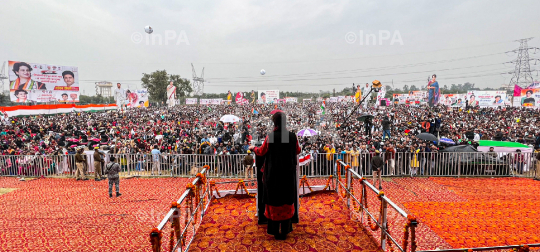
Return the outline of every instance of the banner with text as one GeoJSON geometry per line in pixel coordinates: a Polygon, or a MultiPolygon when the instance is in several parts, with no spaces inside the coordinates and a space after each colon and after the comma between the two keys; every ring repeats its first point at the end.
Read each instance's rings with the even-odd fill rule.
{"type": "Polygon", "coordinates": [[[276,102],[277,103],[278,98],[279,100],[279,90],[259,90],[258,93],[258,103],[272,103],[276,102]]]}
{"type": "Polygon", "coordinates": [[[10,86],[10,100],[14,102],[27,102],[31,101],[38,102],[48,102],[56,100],[62,102],[79,102],[79,96],[78,67],[64,66],[35,63],[30,63],[15,61],[8,61],[9,78],[10,86]]]}
{"type": "Polygon", "coordinates": [[[479,91],[475,90],[473,91],[468,91],[467,96],[469,106],[473,106],[488,107],[498,106],[511,105],[508,99],[505,91],[479,91]]]}
{"type": "Polygon", "coordinates": [[[186,98],[186,104],[191,105],[197,104],[197,102],[198,98],[186,98]]]}
{"type": "Polygon", "coordinates": [[[135,108],[136,107],[148,107],[149,104],[148,99],[148,93],[147,89],[138,89],[140,90],[135,90],[132,92],[127,92],[127,95],[129,107],[135,108]]]}
{"type": "Polygon", "coordinates": [[[296,103],[297,101],[297,97],[285,97],[286,103],[296,103]]]}
{"type": "Polygon", "coordinates": [[[465,100],[466,95],[464,94],[442,94],[440,100],[440,104],[447,106],[456,107],[465,107],[466,103],[465,102],[466,98],[465,100]]]}

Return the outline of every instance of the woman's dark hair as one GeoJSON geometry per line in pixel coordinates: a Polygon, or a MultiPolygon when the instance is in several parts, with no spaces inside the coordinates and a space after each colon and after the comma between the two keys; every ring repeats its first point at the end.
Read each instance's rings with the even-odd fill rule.
{"type": "Polygon", "coordinates": [[[431,76],[436,78],[437,77],[436,74],[434,74],[431,76]]]}
{"type": "Polygon", "coordinates": [[[13,72],[18,76],[17,72],[19,71],[21,66],[26,66],[31,71],[33,70],[31,66],[28,64],[24,62],[17,62],[19,63],[15,63],[13,67],[13,72]]]}
{"type": "Polygon", "coordinates": [[[25,90],[15,90],[14,95],[16,96],[21,92],[23,92],[27,94],[29,93],[25,90]]]}
{"type": "Polygon", "coordinates": [[[280,129],[285,129],[286,127],[286,117],[285,113],[281,112],[277,112],[272,116],[272,120],[274,124],[274,126],[280,129]]]}
{"type": "Polygon", "coordinates": [[[526,94],[530,93],[532,95],[533,94],[532,90],[528,90],[527,89],[526,94]]]}

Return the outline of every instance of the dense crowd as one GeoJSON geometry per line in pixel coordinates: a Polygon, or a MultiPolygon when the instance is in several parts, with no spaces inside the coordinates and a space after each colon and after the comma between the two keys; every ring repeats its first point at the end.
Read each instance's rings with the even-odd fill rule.
{"type": "Polygon", "coordinates": [[[357,107],[352,103],[329,103],[322,114],[319,102],[263,105],[259,104],[237,105],[181,105],[167,107],[132,108],[124,111],[78,112],[57,115],[4,118],[0,135],[0,147],[2,155],[32,155],[57,156],[76,153],[76,147],[92,150],[96,147],[114,154],[149,154],[155,148],[162,154],[192,154],[223,155],[247,153],[249,146],[261,143],[272,126],[270,115],[273,110],[283,110],[287,115],[287,128],[295,133],[306,128],[314,129],[319,134],[309,137],[298,137],[303,153],[346,154],[338,158],[346,159],[355,154],[381,152],[387,155],[404,152],[436,152],[445,146],[417,139],[416,135],[422,132],[428,132],[440,137],[452,139],[458,144],[468,144],[469,140],[494,140],[520,142],[538,147],[540,143],[540,115],[538,109],[516,108],[452,108],[444,106],[431,107],[402,105],[387,107],[357,107]],[[221,122],[220,117],[228,114],[237,115],[241,120],[235,123],[221,122]],[[357,120],[360,115],[372,115],[373,119],[357,120]]]}

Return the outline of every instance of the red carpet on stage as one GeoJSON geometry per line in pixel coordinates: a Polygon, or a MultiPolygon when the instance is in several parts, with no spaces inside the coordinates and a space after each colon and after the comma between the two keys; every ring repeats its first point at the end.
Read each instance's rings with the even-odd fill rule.
{"type": "Polygon", "coordinates": [[[330,252],[345,251],[380,251],[369,235],[360,227],[358,223],[351,220],[344,204],[335,193],[324,192],[300,198],[300,224],[293,224],[293,232],[289,234],[286,241],[276,241],[273,236],[266,234],[266,225],[257,225],[256,210],[256,203],[254,198],[228,196],[215,201],[210,207],[191,246],[189,251],[326,251],[330,252]]]}

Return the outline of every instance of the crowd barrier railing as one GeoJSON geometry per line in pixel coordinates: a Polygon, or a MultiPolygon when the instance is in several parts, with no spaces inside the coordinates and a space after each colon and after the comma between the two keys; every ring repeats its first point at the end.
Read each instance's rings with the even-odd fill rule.
{"type": "MultiPolygon", "coordinates": [[[[536,153],[495,152],[491,153],[482,152],[462,153],[436,152],[398,152],[388,157],[384,152],[380,154],[385,163],[381,172],[381,176],[450,176],[454,177],[467,176],[481,177],[512,176],[526,177],[530,178],[540,176],[540,162],[535,159],[536,153]]],[[[83,156],[87,157],[83,167],[85,175],[95,176],[96,168],[100,167],[102,177],[105,166],[113,155],[121,167],[121,176],[182,176],[187,177],[196,175],[202,166],[207,165],[213,168],[208,173],[208,177],[239,178],[244,177],[245,172],[244,159],[247,154],[215,155],[193,154],[168,154],[156,155],[139,153],[131,154],[112,154],[108,153],[103,155],[104,162],[96,164],[93,157],[93,151],[87,151],[83,156]]],[[[19,155],[15,156],[3,155],[0,159],[0,176],[37,177],[74,176],[77,169],[75,155],[19,155]]],[[[372,174],[371,161],[374,153],[345,152],[347,153],[320,153],[312,154],[308,162],[300,167],[300,175],[308,177],[325,177],[336,173],[336,160],[340,159],[358,174],[363,176],[372,174]]]]}
{"type": "MultiPolygon", "coordinates": [[[[336,175],[337,192],[346,201],[347,207],[350,211],[352,218],[359,218],[362,225],[368,230],[372,230],[375,238],[375,231],[380,230],[378,237],[381,239],[379,244],[384,252],[388,248],[392,251],[391,246],[395,246],[400,252],[408,252],[407,247],[409,243],[409,233],[410,235],[410,244],[411,252],[415,252],[417,247],[416,240],[416,229],[418,223],[415,217],[408,214],[380,191],[371,184],[344,162],[338,159],[336,163],[338,173],[336,175]],[[390,232],[389,225],[389,217],[399,218],[401,222],[406,222],[405,231],[402,239],[398,239],[397,234],[390,232]],[[368,203],[370,200],[369,192],[376,196],[379,202],[379,209],[378,213],[369,210],[368,203]],[[354,193],[354,187],[353,183],[356,179],[360,184],[360,200],[354,193]],[[342,181],[341,170],[345,171],[345,183],[342,181]],[[395,211],[395,214],[389,214],[389,210],[388,206],[395,211]],[[364,214],[366,216],[367,226],[364,222],[364,214]],[[374,225],[370,222],[374,221],[374,225]],[[401,245],[398,241],[402,241],[401,245]]],[[[396,219],[390,222],[396,222],[396,219]]]]}
{"type": "Polygon", "coordinates": [[[163,246],[170,251],[187,251],[195,236],[196,231],[200,225],[207,209],[212,199],[211,188],[206,177],[209,167],[205,166],[192,182],[187,185],[185,191],[177,201],[172,203],[169,211],[156,228],[153,228],[150,234],[150,240],[153,252],[157,252],[164,251],[163,246]],[[167,226],[171,222],[168,239],[168,243],[164,244],[162,240],[167,226]]]}
{"type": "Polygon", "coordinates": [[[540,247],[540,243],[536,243],[538,244],[532,244],[510,245],[501,246],[483,247],[468,248],[450,249],[446,249],[428,250],[416,251],[419,252],[454,252],[475,251],[507,251],[524,252],[528,252],[530,248],[536,247],[540,247]]]}

